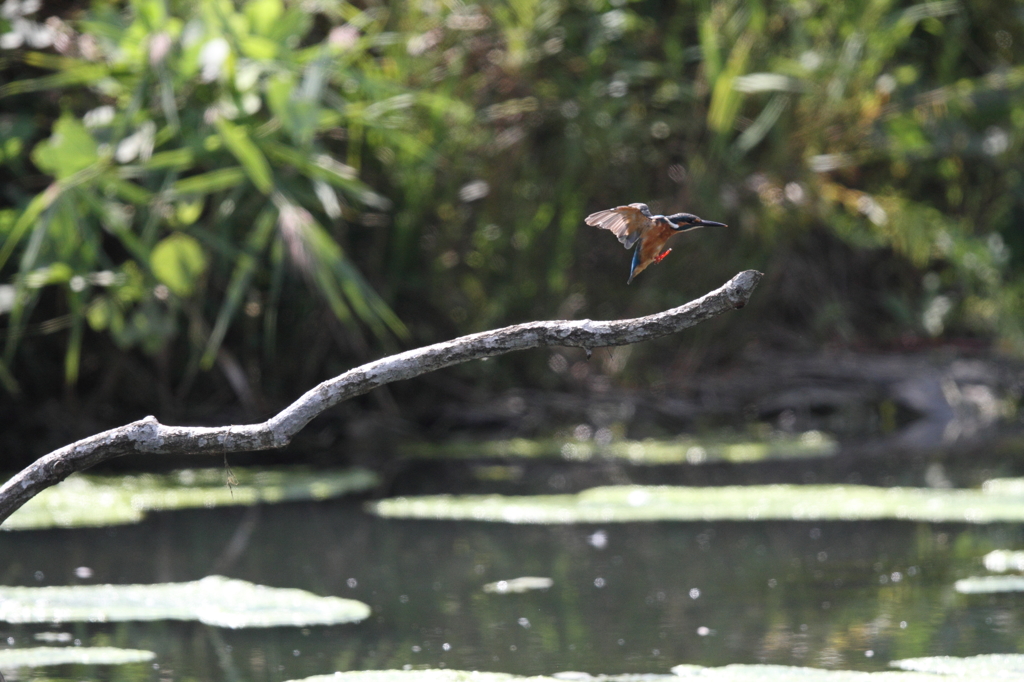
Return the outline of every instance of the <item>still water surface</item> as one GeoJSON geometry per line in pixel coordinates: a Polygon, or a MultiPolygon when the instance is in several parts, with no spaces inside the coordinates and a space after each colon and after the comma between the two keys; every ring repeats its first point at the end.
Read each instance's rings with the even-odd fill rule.
{"type": "Polygon", "coordinates": [[[258,583],[359,599],[372,606],[373,616],[361,624],[328,627],[233,630],[182,622],[0,626],[0,642],[19,647],[40,645],[38,632],[66,632],[84,645],[108,645],[155,650],[158,662],[108,668],[49,668],[39,674],[130,680],[284,680],[342,670],[437,667],[540,674],[571,670],[599,673],[667,673],[674,664],[772,663],[866,670],[884,669],[889,660],[917,656],[1018,652],[1024,645],[1024,595],[960,595],[953,591],[954,580],[983,572],[980,557],[990,549],[1024,547],[1024,534],[1016,524],[944,525],[897,522],[832,523],[760,522],[613,524],[605,526],[516,526],[500,524],[379,519],[363,512],[358,502],[342,501],[155,513],[141,524],[100,529],[0,532],[0,585],[49,585],[186,581],[217,573],[258,583]],[[550,589],[519,594],[484,593],[484,584],[524,576],[546,576],[555,581],[550,589]]]}

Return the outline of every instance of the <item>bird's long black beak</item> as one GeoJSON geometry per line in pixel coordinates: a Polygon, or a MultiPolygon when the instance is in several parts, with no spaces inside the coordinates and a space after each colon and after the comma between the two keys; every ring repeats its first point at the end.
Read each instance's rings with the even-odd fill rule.
{"type": "Polygon", "coordinates": [[[699,219],[695,222],[676,222],[668,221],[673,225],[672,229],[677,232],[692,230],[708,226],[713,227],[729,227],[725,224],[721,222],[699,219]]]}

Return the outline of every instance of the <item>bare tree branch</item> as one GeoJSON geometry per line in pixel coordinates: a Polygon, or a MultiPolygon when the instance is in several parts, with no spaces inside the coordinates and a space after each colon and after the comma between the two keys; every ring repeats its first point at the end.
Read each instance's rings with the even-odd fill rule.
{"type": "Polygon", "coordinates": [[[342,401],[368,392],[375,388],[460,363],[540,346],[561,346],[587,349],[632,344],[677,332],[746,303],[763,275],[756,271],[741,272],[722,287],[680,307],[644,317],[617,321],[593,321],[589,320],[532,322],[469,335],[387,357],[351,370],[316,386],[274,417],[259,424],[217,427],[164,426],[151,416],[70,444],[38,459],[0,487],[0,523],[40,491],[107,459],[133,453],[209,455],[283,447],[317,415],[342,401]]]}

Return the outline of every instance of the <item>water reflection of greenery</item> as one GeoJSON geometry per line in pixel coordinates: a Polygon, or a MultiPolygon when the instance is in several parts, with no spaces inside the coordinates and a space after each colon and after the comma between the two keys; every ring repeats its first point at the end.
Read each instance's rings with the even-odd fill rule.
{"type": "MultiPolygon", "coordinates": [[[[370,604],[374,615],[359,626],[220,633],[216,641],[205,626],[166,623],[74,626],[67,628],[85,643],[154,650],[162,666],[208,679],[223,678],[224,660],[252,679],[305,676],[332,670],[439,666],[536,674],[574,668],[594,673],[663,672],[676,663],[720,665],[747,661],[881,670],[890,658],[943,654],[963,655],[1016,649],[1020,599],[956,596],[953,581],[979,571],[981,555],[994,548],[1024,546],[1024,534],[1014,525],[969,526],[897,522],[656,523],[603,526],[516,526],[373,519],[344,502],[264,507],[248,548],[228,569],[228,574],[264,584],[296,586],[319,594],[352,597],[370,604]],[[548,591],[508,595],[484,594],[483,584],[524,575],[548,576],[555,582],[548,591]]],[[[11,558],[0,577],[5,584],[38,584],[34,571],[43,572],[45,582],[75,582],[74,567],[90,565],[97,581],[132,582],[193,579],[207,574],[247,512],[225,509],[215,513],[185,510],[114,528],[0,534],[0,553],[11,558]]],[[[31,641],[32,626],[4,627],[19,642],[31,641]]]]}
{"type": "MultiPolygon", "coordinates": [[[[691,661],[721,665],[742,660],[859,668],[883,668],[888,658],[933,653],[936,647],[959,648],[970,654],[977,641],[938,641],[951,624],[945,612],[957,610],[956,599],[950,600],[951,582],[943,567],[950,560],[950,544],[924,524],[916,529],[921,546],[905,545],[906,533],[892,527],[848,529],[834,523],[819,529],[816,541],[803,523],[762,533],[723,523],[708,527],[679,533],[656,533],[645,543],[643,530],[630,528],[620,532],[631,537],[629,556],[613,554],[596,559],[580,556],[595,552],[579,535],[561,531],[563,555],[550,567],[555,586],[548,595],[519,595],[512,601],[471,592],[467,601],[471,612],[460,611],[458,623],[464,626],[442,636],[453,641],[468,637],[479,637],[481,649],[499,653],[500,669],[537,673],[554,664],[598,672],[628,669],[663,673],[665,661],[691,661]],[[887,561],[877,562],[860,554],[878,535],[893,531],[896,537],[887,561]],[[854,551],[843,551],[841,542],[853,536],[854,551]],[[529,631],[516,623],[525,616],[531,622],[529,631]],[[695,550],[701,562],[681,558],[695,550]],[[595,587],[596,576],[604,579],[604,588],[595,587]],[[768,559],[759,561],[759,545],[768,559]],[[818,551],[829,555],[822,562],[818,551]]],[[[522,564],[501,543],[491,543],[475,550],[489,559],[485,569],[488,576],[503,563],[522,564]]],[[[439,653],[441,638],[428,635],[410,647],[432,640],[435,664],[445,660],[439,653]]],[[[431,600],[429,591],[408,598],[431,600]]],[[[394,660],[373,662],[396,664],[409,655],[394,660]]]]}

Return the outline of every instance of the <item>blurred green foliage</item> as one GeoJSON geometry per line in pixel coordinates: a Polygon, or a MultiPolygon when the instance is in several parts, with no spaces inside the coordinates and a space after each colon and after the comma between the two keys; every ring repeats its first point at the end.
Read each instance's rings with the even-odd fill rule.
{"type": "MultiPolygon", "coordinates": [[[[229,2],[169,5],[160,1],[144,0],[125,6],[100,2],[71,25],[52,19],[47,26],[57,54],[24,50],[19,61],[49,75],[13,80],[0,87],[0,96],[19,105],[6,115],[6,131],[24,131],[14,139],[23,152],[3,161],[15,172],[31,165],[51,178],[38,193],[39,173],[32,173],[5,192],[15,207],[3,211],[0,267],[10,274],[3,376],[9,390],[17,390],[10,369],[32,312],[49,286],[58,289],[70,332],[65,362],[66,381],[77,381],[84,326],[107,334],[123,351],[136,346],[151,354],[159,353],[188,325],[191,355],[186,374],[213,366],[229,327],[243,311],[264,318],[264,346],[274,348],[284,269],[290,264],[340,321],[365,324],[381,338],[406,330],[352,263],[330,230],[352,206],[386,208],[390,202],[359,180],[356,168],[340,161],[328,141],[358,127],[365,134],[391,125],[389,105],[408,96],[400,84],[371,78],[361,83],[365,70],[357,66],[375,42],[352,27],[305,46],[301,41],[314,30],[314,15],[276,0],[259,0],[237,7],[229,2]],[[34,92],[46,95],[38,109],[26,105],[34,92]],[[60,111],[55,120],[33,126],[48,110],[60,111]]],[[[351,7],[336,7],[369,34],[380,31],[379,22],[351,7]]],[[[399,130],[391,138],[400,145],[406,137],[399,130]]]]}
{"type": "MultiPolygon", "coordinates": [[[[0,315],[6,336],[0,382],[16,391],[15,359],[28,333],[66,329],[65,379],[75,382],[86,328],[157,357],[174,350],[176,376],[192,377],[229,350],[249,362],[294,367],[281,353],[305,355],[310,322],[326,309],[348,329],[350,354],[367,354],[360,328],[386,344],[407,331],[419,342],[522,320],[558,316],[621,317],[680,303],[753,266],[770,275],[747,317],[766,339],[811,345],[825,341],[888,343],[969,336],[1022,352],[1024,183],[1019,160],[1024,130],[1024,21],[1016,2],[775,1],[497,0],[480,4],[409,0],[354,5],[328,0],[309,5],[273,0],[190,2],[98,0],[86,11],[37,25],[33,16],[0,18],[4,52],[0,90],[0,202],[0,315]],[[731,224],[727,230],[678,237],[674,255],[626,289],[628,257],[609,236],[582,225],[587,212],[642,200],[658,211],[688,210],[731,224]]],[[[638,354],[609,354],[603,372],[646,365],[669,346],[656,344],[638,354]]],[[[732,347],[707,337],[722,329],[710,324],[694,342],[718,353],[732,347]]]]}

